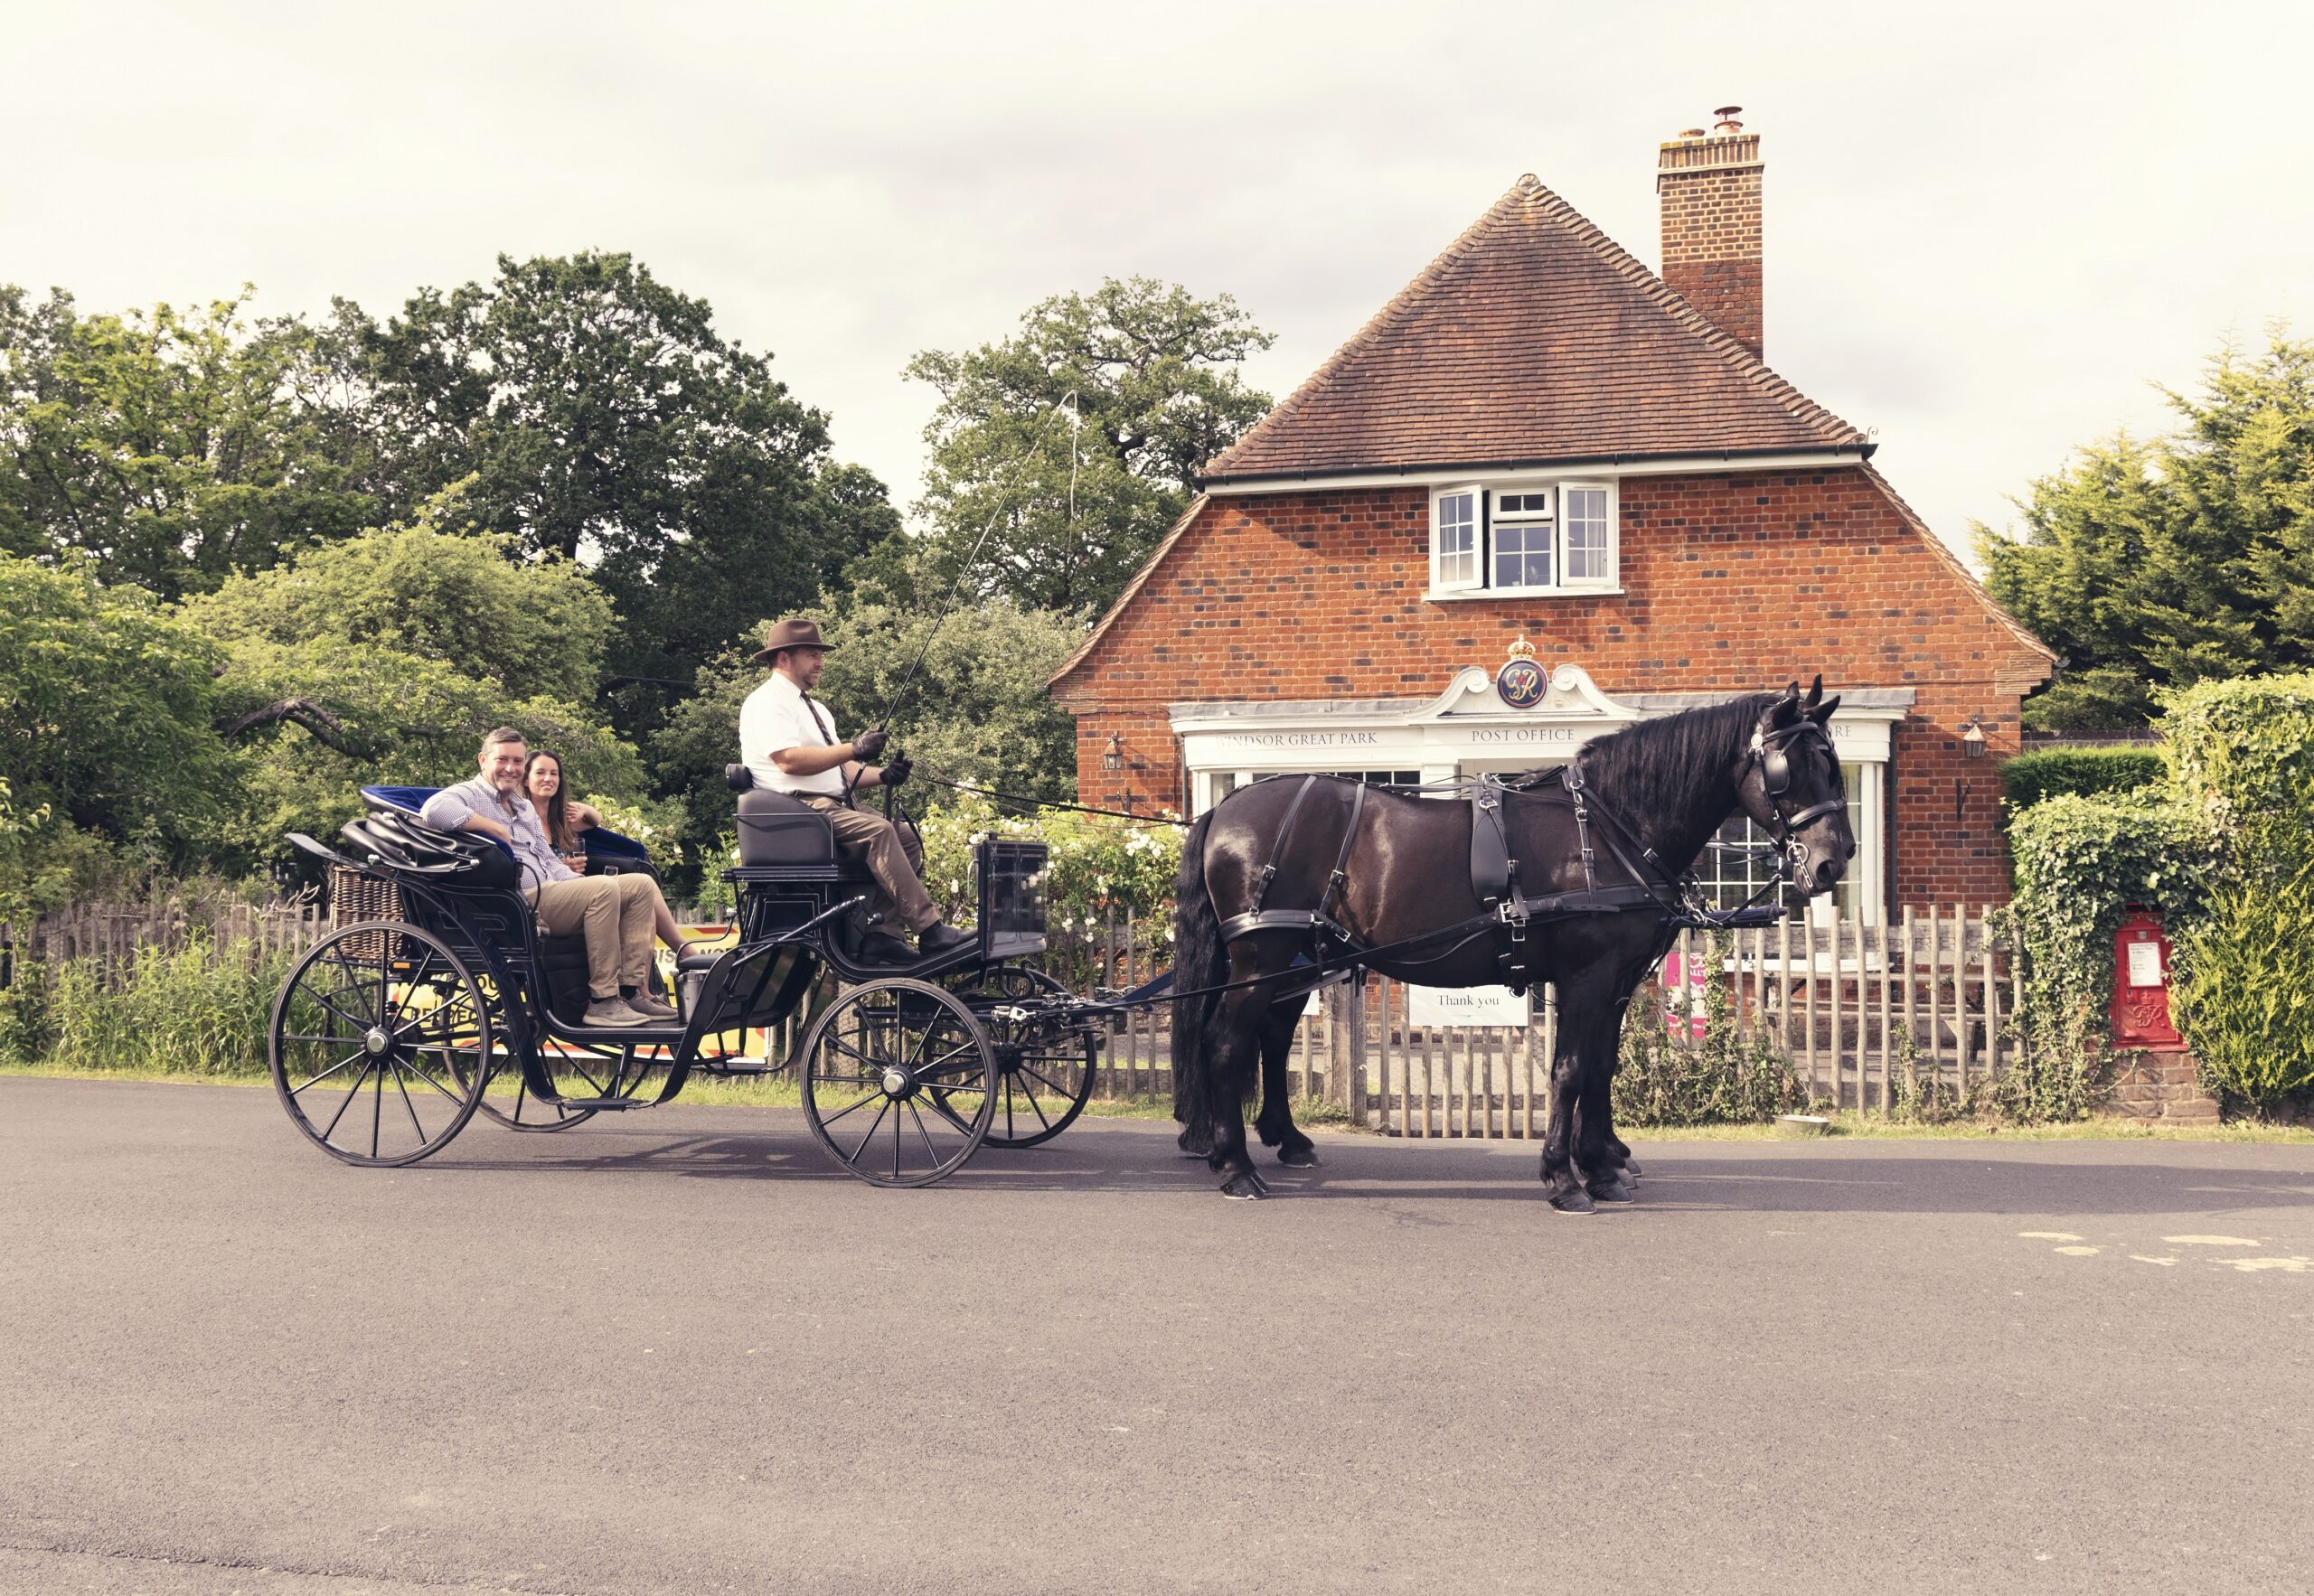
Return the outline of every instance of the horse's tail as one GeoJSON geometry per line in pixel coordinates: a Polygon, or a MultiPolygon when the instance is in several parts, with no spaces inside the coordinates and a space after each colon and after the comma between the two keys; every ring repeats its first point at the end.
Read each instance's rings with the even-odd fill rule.
{"type": "Polygon", "coordinates": [[[1176,1000],[1171,1022],[1171,1063],[1174,1091],[1174,1117],[1187,1128],[1186,1141],[1201,1150],[1212,1144],[1216,1131],[1207,1075],[1214,1055],[1208,1034],[1221,996],[1209,990],[1227,981],[1228,952],[1205,878],[1204,850],[1214,811],[1209,811],[1192,825],[1184,841],[1175,895],[1174,992],[1198,994],[1176,1000]]]}

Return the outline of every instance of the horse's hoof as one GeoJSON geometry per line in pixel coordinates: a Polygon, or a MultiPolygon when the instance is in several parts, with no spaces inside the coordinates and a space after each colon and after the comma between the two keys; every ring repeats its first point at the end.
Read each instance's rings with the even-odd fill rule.
{"type": "Polygon", "coordinates": [[[1277,1155],[1279,1163],[1284,1167],[1299,1169],[1320,1167],[1322,1162],[1313,1147],[1305,1144],[1300,1147],[1282,1149],[1277,1155]]]}
{"type": "Polygon", "coordinates": [[[1573,1215],[1590,1215],[1596,1211],[1590,1197],[1581,1190],[1576,1189],[1549,1198],[1551,1207],[1559,1212],[1573,1215]]]}
{"type": "Polygon", "coordinates": [[[1634,1161],[1627,1159],[1622,1166],[1621,1172],[1627,1180],[1635,1181],[1641,1178],[1642,1172],[1641,1167],[1634,1161]]]}
{"type": "Polygon", "coordinates": [[[1586,1188],[1588,1195],[1597,1202],[1611,1203],[1630,1203],[1635,1200],[1635,1192],[1628,1183],[1619,1180],[1592,1182],[1586,1188]]]}
{"type": "Polygon", "coordinates": [[[1220,1188],[1225,1197],[1233,1200],[1260,1200],[1271,1196],[1269,1189],[1256,1172],[1247,1170],[1224,1182],[1220,1188]]]}

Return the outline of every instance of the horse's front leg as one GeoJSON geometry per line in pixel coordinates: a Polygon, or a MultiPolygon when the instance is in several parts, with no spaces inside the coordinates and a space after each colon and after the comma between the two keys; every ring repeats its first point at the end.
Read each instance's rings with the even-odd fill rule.
{"type": "Polygon", "coordinates": [[[1541,1155],[1540,1177],[1551,1206],[1563,1213],[1589,1214],[1595,1208],[1573,1162],[1575,1127],[1581,1081],[1582,1056],[1576,1045],[1576,1028],[1566,1023],[1568,1006],[1562,1000],[1560,1027],[1551,1068],[1551,1087],[1541,1155]]]}
{"type": "Polygon", "coordinates": [[[1617,1033],[1609,1031],[1586,1060],[1578,1091],[1575,1162],[1587,1176],[1585,1189],[1595,1201],[1616,1203],[1633,1201],[1636,1193],[1630,1178],[1628,1150],[1612,1131],[1612,1094],[1617,1033]]]}
{"type": "Polygon", "coordinates": [[[1321,1163],[1311,1139],[1298,1129],[1292,1117],[1288,1067],[1295,1031],[1302,1006],[1298,1000],[1275,1005],[1266,1012],[1260,1032],[1262,1079],[1262,1103],[1255,1128],[1263,1145],[1276,1149],[1279,1163],[1290,1168],[1315,1167],[1321,1163]]]}
{"type": "Polygon", "coordinates": [[[1246,990],[1229,992],[1216,1009],[1207,1040],[1210,1066],[1206,1073],[1207,1113],[1214,1130],[1213,1144],[1206,1152],[1209,1168],[1219,1177],[1224,1197],[1238,1199],[1262,1198],[1270,1193],[1253,1166],[1247,1148],[1244,1113],[1245,1099],[1255,1077],[1262,1005],[1246,990]]]}

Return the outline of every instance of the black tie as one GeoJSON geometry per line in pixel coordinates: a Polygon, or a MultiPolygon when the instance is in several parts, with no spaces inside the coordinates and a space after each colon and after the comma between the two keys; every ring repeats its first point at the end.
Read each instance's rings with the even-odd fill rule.
{"type": "MultiPolygon", "coordinates": [[[[820,731],[825,746],[835,746],[831,728],[815,700],[811,698],[808,692],[799,689],[799,693],[811,714],[815,728],[820,731]]],[[[847,781],[843,794],[843,801],[847,807],[855,807],[851,785],[847,781]]]]}

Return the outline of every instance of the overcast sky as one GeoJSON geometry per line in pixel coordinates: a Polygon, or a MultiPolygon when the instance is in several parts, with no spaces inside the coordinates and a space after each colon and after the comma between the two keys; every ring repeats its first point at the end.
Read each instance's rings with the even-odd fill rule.
{"type": "Polygon", "coordinates": [[[88,310],[221,296],[254,282],[261,311],[318,310],[341,293],[383,315],[418,287],[487,277],[496,254],[628,249],[668,283],[711,301],[720,324],[832,418],[838,450],[914,496],[932,394],[898,376],[911,352],[997,339],[1039,297],[1135,273],[1236,296],[1279,340],[1251,376],[1281,398],[1518,177],[1530,170],[1650,265],[1657,262],[1656,144],[1737,102],[1766,159],[1766,359],[1819,402],[1879,436],[1881,466],[1948,540],[1965,543],[1969,521],[2010,521],[2009,498],[2093,436],[2164,424],[2156,382],[2186,387],[2222,337],[2256,341],[2276,317],[2314,334],[2314,177],[2306,158],[2314,7],[2302,4],[1938,5],[1893,8],[1663,0],[1643,5],[118,5],[0,0],[0,281],[69,287],[88,310]]]}

